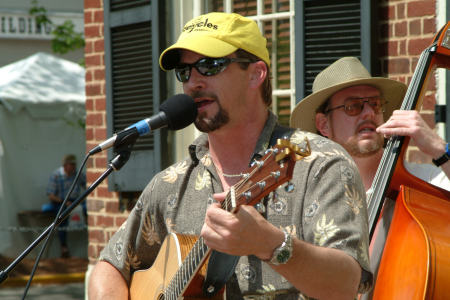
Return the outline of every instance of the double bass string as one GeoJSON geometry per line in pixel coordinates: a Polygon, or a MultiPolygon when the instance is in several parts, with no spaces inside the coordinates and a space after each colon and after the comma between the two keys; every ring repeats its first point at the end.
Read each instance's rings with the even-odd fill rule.
{"type": "MultiPolygon", "coordinates": [[[[367,200],[368,204],[369,220],[369,226],[370,240],[371,240],[376,226],[375,226],[381,211],[389,184],[393,174],[394,168],[397,162],[404,138],[399,136],[393,136],[388,139],[378,170],[375,175],[371,188],[371,192],[368,196],[367,200]]],[[[418,101],[419,95],[416,91],[420,91],[425,80],[426,74],[425,70],[429,68],[432,57],[436,50],[436,46],[432,45],[424,51],[422,53],[417,64],[416,70],[412,78],[401,106],[400,110],[409,110],[414,109],[418,101]]]]}

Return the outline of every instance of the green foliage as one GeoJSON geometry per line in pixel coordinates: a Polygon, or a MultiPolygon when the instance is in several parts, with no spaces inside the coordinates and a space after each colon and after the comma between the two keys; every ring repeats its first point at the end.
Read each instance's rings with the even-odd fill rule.
{"type": "Polygon", "coordinates": [[[29,11],[30,15],[35,17],[36,19],[37,26],[50,26],[53,28],[52,33],[53,37],[52,42],[52,52],[59,54],[66,54],[67,52],[82,48],[86,45],[82,33],[75,32],[73,22],[70,20],[65,21],[62,25],[55,25],[47,16],[47,11],[45,7],[39,5],[38,0],[32,0],[31,3],[32,6],[29,11]]]}
{"type": "Polygon", "coordinates": [[[31,2],[32,6],[29,11],[29,12],[31,16],[35,16],[37,24],[41,25],[52,24],[51,20],[47,17],[47,11],[44,6],[39,6],[38,1],[36,0],[32,0],[31,2]]]}
{"type": "Polygon", "coordinates": [[[86,127],[85,118],[81,119],[77,119],[76,121],[72,121],[66,118],[61,118],[69,125],[75,127],[79,127],[83,129],[87,128],[86,127]]]}
{"type": "Polygon", "coordinates": [[[67,20],[61,25],[56,26],[52,33],[54,37],[52,41],[52,49],[55,53],[64,54],[70,51],[75,50],[79,48],[83,48],[85,46],[85,42],[83,37],[81,33],[75,33],[73,21],[67,20]]]}

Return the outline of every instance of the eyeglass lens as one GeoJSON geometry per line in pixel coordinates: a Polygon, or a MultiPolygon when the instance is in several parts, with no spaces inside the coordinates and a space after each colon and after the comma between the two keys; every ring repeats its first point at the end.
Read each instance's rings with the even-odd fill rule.
{"type": "Polygon", "coordinates": [[[212,76],[217,74],[225,70],[228,65],[233,62],[251,62],[251,59],[239,58],[228,58],[224,57],[220,58],[212,58],[206,57],[208,58],[201,58],[196,62],[192,64],[183,64],[175,68],[175,72],[177,79],[181,82],[187,82],[190,78],[192,67],[194,67],[201,75],[206,76],[212,76]]]}
{"type": "Polygon", "coordinates": [[[375,114],[379,114],[382,110],[382,104],[383,106],[382,98],[378,96],[374,97],[360,98],[350,98],[345,100],[344,105],[344,109],[347,114],[351,116],[355,116],[360,114],[362,111],[366,102],[372,108],[375,114]]]}

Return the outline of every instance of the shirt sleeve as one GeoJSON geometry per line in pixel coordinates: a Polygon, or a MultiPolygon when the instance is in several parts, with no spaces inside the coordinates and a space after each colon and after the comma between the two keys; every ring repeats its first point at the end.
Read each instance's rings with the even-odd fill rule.
{"type": "Polygon", "coordinates": [[[149,268],[157,256],[161,242],[161,235],[163,238],[166,234],[162,232],[164,226],[157,220],[154,208],[150,199],[156,196],[152,194],[153,187],[158,179],[153,179],[142,193],[127,219],[111,238],[106,246],[100,254],[99,260],[107,261],[120,271],[129,286],[132,274],[136,270],[149,268]]]}
{"type": "Polygon", "coordinates": [[[442,169],[429,164],[423,164],[411,163],[405,162],[405,167],[409,172],[415,176],[431,184],[439,187],[443,189],[450,190],[450,180],[445,174],[442,169]]]}
{"type": "Polygon", "coordinates": [[[313,136],[311,142],[314,146],[311,156],[305,159],[311,163],[310,172],[306,188],[306,195],[303,210],[303,238],[310,243],[320,246],[341,250],[355,259],[361,265],[362,273],[359,292],[363,293],[371,289],[373,276],[370,270],[369,257],[369,241],[367,207],[364,188],[357,167],[349,155],[342,147],[331,141],[318,137],[313,136]]]}

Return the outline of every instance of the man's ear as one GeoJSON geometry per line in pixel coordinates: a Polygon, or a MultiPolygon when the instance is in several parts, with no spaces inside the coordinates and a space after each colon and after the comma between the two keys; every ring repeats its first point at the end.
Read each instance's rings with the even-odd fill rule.
{"type": "Polygon", "coordinates": [[[268,71],[266,64],[262,61],[258,61],[250,65],[251,71],[249,74],[250,78],[250,87],[257,88],[263,83],[267,75],[268,76],[269,76],[268,71]]]}
{"type": "Polygon", "coordinates": [[[330,136],[330,130],[329,121],[327,117],[324,113],[316,113],[315,120],[315,124],[318,131],[324,136],[329,138],[330,136]]]}

